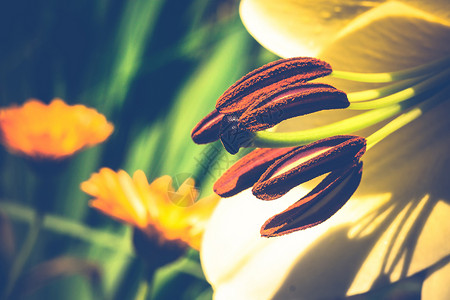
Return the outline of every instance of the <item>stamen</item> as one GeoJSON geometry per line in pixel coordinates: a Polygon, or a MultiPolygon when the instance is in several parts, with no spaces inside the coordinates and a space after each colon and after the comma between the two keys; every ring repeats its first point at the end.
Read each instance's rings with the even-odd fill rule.
{"type": "Polygon", "coordinates": [[[360,183],[362,172],[362,162],[357,163],[332,172],[318,185],[312,191],[282,212],[268,219],[262,227],[260,232],[262,237],[271,237],[283,235],[315,226],[327,220],[339,210],[348,200],[353,194],[360,183]]]}
{"type": "Polygon", "coordinates": [[[231,154],[235,154],[239,151],[240,147],[249,147],[252,142],[253,136],[252,132],[248,131],[239,121],[239,116],[232,114],[228,114],[230,115],[225,115],[220,124],[220,129],[219,131],[220,139],[225,149],[231,154]]]}
{"type": "Polygon", "coordinates": [[[276,132],[259,131],[254,133],[253,146],[260,147],[289,147],[308,144],[309,143],[336,135],[349,134],[356,131],[378,123],[391,117],[397,114],[403,110],[403,106],[399,104],[391,106],[369,111],[350,118],[319,127],[301,131],[280,133],[276,132]]]}
{"type": "Polygon", "coordinates": [[[221,114],[215,109],[204,118],[193,128],[191,133],[191,137],[194,142],[198,144],[206,144],[218,140],[219,138],[220,123],[222,120],[224,115],[221,114]]]}
{"type": "Polygon", "coordinates": [[[270,93],[288,85],[299,82],[304,82],[330,74],[332,70],[329,64],[316,58],[304,57],[297,57],[295,58],[282,59],[263,66],[247,74],[226,90],[222,96],[217,100],[216,107],[219,112],[225,114],[235,113],[244,111],[258,99],[261,95],[270,93]]]}
{"type": "Polygon", "coordinates": [[[313,83],[297,83],[275,91],[263,97],[251,105],[241,116],[238,120],[250,131],[257,131],[269,128],[274,126],[280,122],[287,119],[327,109],[332,109],[345,108],[350,106],[345,93],[329,85],[313,83]]]}
{"type": "Polygon", "coordinates": [[[372,147],[386,137],[392,133],[413,121],[418,118],[424,113],[440,103],[446,99],[446,97],[450,91],[450,87],[447,88],[436,94],[407,112],[402,114],[378,130],[372,134],[367,138],[367,149],[372,147]]]}
{"type": "Polygon", "coordinates": [[[387,106],[398,103],[403,101],[408,100],[417,95],[439,88],[443,84],[441,83],[447,82],[450,75],[450,70],[446,70],[448,71],[442,72],[415,85],[398,92],[391,95],[374,100],[365,102],[357,103],[351,103],[348,109],[360,110],[364,110],[378,108],[387,106]]]}
{"type": "Polygon", "coordinates": [[[343,167],[358,161],[365,151],[366,142],[364,138],[357,136],[334,136],[295,149],[272,164],[253,186],[252,192],[258,198],[264,200],[271,200],[279,198],[293,188],[305,182],[324,174],[343,167]],[[289,165],[289,169],[281,173],[280,171],[289,165]]]}
{"type": "Polygon", "coordinates": [[[295,149],[291,147],[289,148],[280,148],[276,149],[266,148],[256,149],[239,160],[220,177],[215,183],[213,188],[215,193],[223,197],[230,197],[252,186],[273,162],[295,149]]]}
{"type": "Polygon", "coordinates": [[[424,80],[427,77],[423,76],[414,79],[406,80],[383,87],[379,88],[366,90],[355,92],[347,93],[347,96],[350,103],[362,102],[388,96],[401,91],[410,87],[424,80]]]}

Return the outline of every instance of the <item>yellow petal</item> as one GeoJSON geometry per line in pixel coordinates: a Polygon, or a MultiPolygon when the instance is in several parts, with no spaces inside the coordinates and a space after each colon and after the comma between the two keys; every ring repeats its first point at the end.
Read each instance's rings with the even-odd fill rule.
{"type": "Polygon", "coordinates": [[[448,256],[446,260],[442,260],[440,265],[437,265],[435,270],[425,279],[422,289],[422,300],[448,299],[450,299],[450,287],[449,283],[450,273],[450,265],[448,256]]]}
{"type": "Polygon", "coordinates": [[[372,288],[379,286],[381,277],[394,282],[406,276],[411,276],[435,264],[441,259],[450,256],[450,244],[442,243],[441,239],[450,233],[450,223],[445,221],[450,214],[450,205],[443,202],[437,202],[428,195],[419,200],[412,201],[403,207],[394,202],[395,209],[386,218],[385,222],[386,226],[375,244],[370,248],[353,281],[348,292],[352,294],[362,293],[372,288]]]}
{"type": "Polygon", "coordinates": [[[128,224],[135,226],[141,226],[135,220],[131,214],[117,203],[106,202],[101,200],[94,200],[90,202],[90,206],[95,208],[99,210],[106,215],[128,224]]]}
{"type": "Polygon", "coordinates": [[[330,38],[336,35],[342,27],[346,25],[356,14],[364,12],[370,8],[356,1],[342,6],[329,5],[331,1],[282,1],[260,0],[242,0],[240,7],[240,13],[242,21],[247,29],[259,43],[269,50],[282,57],[305,56],[316,56],[319,51],[330,42],[330,38]]]}
{"type": "Polygon", "coordinates": [[[450,22],[437,17],[402,3],[396,2],[387,2],[353,20],[350,24],[341,30],[339,34],[328,46],[323,48],[319,53],[320,57],[331,63],[334,69],[347,70],[358,72],[389,72],[417,65],[434,60],[446,55],[450,52],[450,44],[442,41],[450,40],[450,22]]]}
{"type": "Polygon", "coordinates": [[[95,198],[91,201],[91,205],[106,214],[141,228],[145,228],[147,224],[147,209],[145,201],[141,197],[142,194],[137,189],[135,184],[127,173],[122,170],[115,172],[108,168],[102,168],[99,172],[91,175],[90,179],[81,184],[81,189],[88,194],[95,198]]]}
{"type": "Polygon", "coordinates": [[[129,210],[133,212],[132,214],[134,218],[136,223],[143,229],[147,224],[147,210],[145,201],[141,198],[141,194],[137,190],[135,183],[127,173],[121,169],[117,173],[118,180],[120,185],[120,187],[123,191],[125,197],[130,207],[129,210]]]}
{"type": "Polygon", "coordinates": [[[194,179],[190,178],[188,178],[181,184],[177,191],[177,192],[171,194],[170,196],[173,203],[179,206],[186,207],[193,205],[195,200],[198,196],[198,192],[196,188],[195,187],[195,183],[194,179]]]}
{"type": "MultiPolygon", "coordinates": [[[[243,22],[249,32],[267,49],[282,57],[305,56],[316,56],[325,48],[329,47],[346,29],[358,16],[364,20],[369,21],[370,16],[366,16],[362,13],[395,1],[330,1],[280,0],[276,1],[266,0],[242,0],[240,8],[240,14],[243,22]]],[[[409,5],[412,9],[421,10],[426,14],[431,14],[446,24],[450,18],[450,3],[444,0],[426,1],[409,0],[401,2],[409,5]]],[[[385,12],[390,14],[405,15],[411,11],[394,8],[385,12]]]]}
{"type": "MultiPolygon", "coordinates": [[[[215,195],[204,198],[193,204],[186,207],[177,205],[171,201],[170,193],[173,193],[172,180],[170,176],[162,176],[149,184],[143,171],[139,170],[135,172],[132,179],[123,169],[116,172],[108,168],[103,168],[97,173],[92,174],[89,179],[81,184],[81,189],[85,192],[94,197],[90,205],[113,218],[140,228],[144,231],[149,230],[152,234],[159,233],[162,240],[181,240],[195,249],[199,249],[205,227],[210,216],[220,198],[215,195]]],[[[185,204],[191,204],[197,196],[197,191],[194,186],[194,179],[187,179],[180,187],[176,193],[185,204]]]]}

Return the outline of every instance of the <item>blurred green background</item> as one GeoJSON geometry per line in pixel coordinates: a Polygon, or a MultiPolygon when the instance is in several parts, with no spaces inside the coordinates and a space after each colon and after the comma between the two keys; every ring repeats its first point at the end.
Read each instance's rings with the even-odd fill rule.
{"type": "MultiPolygon", "coordinates": [[[[36,246],[26,265],[24,278],[19,282],[25,299],[134,299],[142,270],[140,261],[134,256],[130,240],[130,229],[87,207],[88,197],[80,191],[79,184],[103,166],[132,172],[143,169],[150,181],[164,174],[173,175],[175,186],[188,176],[194,176],[202,196],[212,193],[211,185],[237,158],[224,153],[219,143],[206,146],[195,145],[190,138],[190,131],[197,122],[213,108],[216,100],[228,86],[249,71],[276,58],[257,44],[245,30],[238,16],[238,0],[200,0],[186,1],[164,0],[29,1],[17,0],[0,3],[0,106],[5,107],[34,97],[48,103],[56,96],[71,104],[81,103],[96,109],[116,126],[113,135],[102,145],[83,151],[70,160],[66,170],[56,181],[53,190],[55,201],[49,204],[49,213],[36,246]],[[53,264],[68,265],[65,272],[47,274],[53,264]],[[49,276],[48,280],[38,282],[43,275],[49,276]]],[[[43,204],[33,201],[36,178],[22,159],[11,155],[0,148],[0,254],[2,258],[0,284],[4,282],[8,265],[21,245],[36,208],[43,204]]],[[[197,251],[190,251],[187,256],[158,272],[153,297],[157,299],[211,299],[212,291],[202,274],[197,251]]]]}

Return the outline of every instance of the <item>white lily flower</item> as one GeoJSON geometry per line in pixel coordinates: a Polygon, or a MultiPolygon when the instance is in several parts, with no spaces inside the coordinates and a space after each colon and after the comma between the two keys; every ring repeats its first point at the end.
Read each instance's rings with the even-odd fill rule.
{"type": "MultiPolygon", "coordinates": [[[[363,156],[364,168],[362,181],[355,195],[333,216],[323,223],[312,228],[275,238],[260,238],[260,227],[267,219],[283,210],[310,191],[304,186],[297,187],[281,198],[270,202],[257,200],[248,190],[220,202],[210,221],[204,236],[201,257],[206,277],[213,286],[215,299],[336,299],[369,292],[385,295],[387,286],[401,280],[416,283],[424,299],[450,299],[450,244],[447,239],[450,234],[450,189],[447,183],[450,176],[450,158],[448,151],[450,144],[450,101],[445,101],[425,114],[419,119],[391,135],[363,156]]],[[[361,72],[388,72],[404,69],[440,58],[450,53],[450,2],[445,0],[423,1],[358,1],[242,0],[240,10],[242,20],[249,32],[266,48],[283,57],[316,56],[329,62],[334,69],[361,72]]],[[[278,131],[305,129],[305,117],[280,124],[278,131]]],[[[347,92],[365,87],[337,80],[333,84],[347,92]]],[[[315,125],[323,121],[320,116],[308,119],[315,125]]]]}

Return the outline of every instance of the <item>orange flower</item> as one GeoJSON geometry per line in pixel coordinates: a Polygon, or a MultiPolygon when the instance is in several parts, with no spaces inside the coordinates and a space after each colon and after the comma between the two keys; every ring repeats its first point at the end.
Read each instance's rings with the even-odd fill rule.
{"type": "Polygon", "coordinates": [[[30,99],[21,107],[16,106],[5,108],[0,110],[0,128],[2,136],[1,141],[10,152],[15,153],[19,153],[33,158],[46,159],[63,159],[86,147],[93,146],[107,139],[113,130],[113,125],[107,122],[106,118],[95,110],[81,105],[75,105],[73,106],[67,105],[62,99],[54,98],[51,103],[47,105],[36,99],[30,99]]]}
{"type": "Polygon", "coordinates": [[[132,179],[123,169],[116,172],[108,168],[103,168],[97,173],[92,174],[90,179],[81,184],[81,189],[86,193],[94,197],[90,205],[107,215],[138,228],[152,237],[156,234],[161,242],[168,241],[180,241],[198,250],[200,245],[205,226],[220,197],[213,194],[194,203],[198,193],[194,186],[194,180],[189,178],[175,192],[172,186],[172,179],[168,175],[159,178],[149,184],[143,171],[139,170],[135,172],[132,179]]]}

